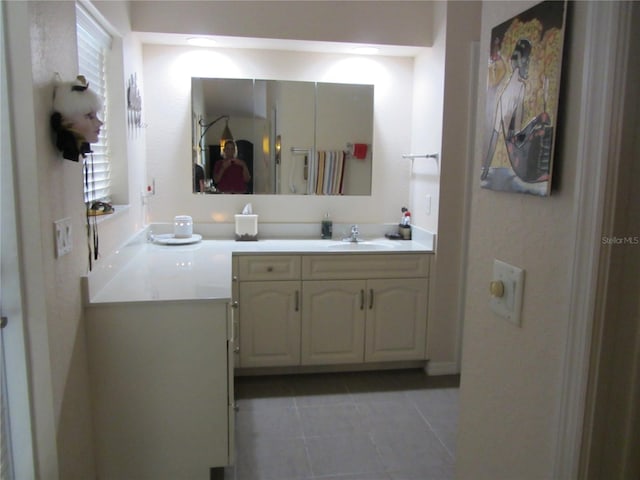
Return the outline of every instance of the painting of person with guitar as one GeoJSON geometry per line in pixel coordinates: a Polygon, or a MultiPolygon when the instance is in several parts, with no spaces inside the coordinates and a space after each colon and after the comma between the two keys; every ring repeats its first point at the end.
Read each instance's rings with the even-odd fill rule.
{"type": "MultiPolygon", "coordinates": [[[[481,186],[488,189],[545,195],[549,195],[551,174],[555,111],[557,110],[557,99],[562,41],[561,30],[554,23],[553,28],[545,28],[538,12],[524,12],[533,18],[524,23],[521,16],[509,24],[507,31],[492,33],[492,49],[489,65],[489,89],[487,93],[487,124],[485,150],[481,171],[481,186]],[[505,43],[513,45],[509,59],[509,68],[505,70],[499,50],[505,43]],[[553,101],[549,106],[550,94],[553,101]]],[[[559,25],[563,27],[563,7],[559,25]]],[[[542,2],[541,6],[551,2],[542,2]]]]}

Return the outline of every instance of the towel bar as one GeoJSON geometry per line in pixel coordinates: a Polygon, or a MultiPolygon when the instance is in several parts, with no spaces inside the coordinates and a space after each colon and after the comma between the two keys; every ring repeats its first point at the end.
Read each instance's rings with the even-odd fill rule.
{"type": "Polygon", "coordinates": [[[413,163],[416,158],[433,158],[435,161],[439,172],[439,153],[425,154],[415,154],[409,153],[411,154],[402,154],[402,158],[406,158],[411,159],[412,165],[412,169],[413,167],[413,163]]]}

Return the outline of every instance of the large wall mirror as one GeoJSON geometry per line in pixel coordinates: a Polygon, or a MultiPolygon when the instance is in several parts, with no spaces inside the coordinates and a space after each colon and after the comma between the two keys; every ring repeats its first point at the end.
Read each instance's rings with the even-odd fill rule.
{"type": "Polygon", "coordinates": [[[192,151],[191,160],[194,182],[194,192],[215,194],[236,193],[325,195],[371,195],[374,85],[341,84],[276,80],[192,78],[192,151]],[[219,170],[225,155],[224,145],[229,136],[236,144],[235,158],[239,159],[235,174],[245,176],[242,180],[234,180],[235,184],[245,182],[242,190],[228,190],[228,181],[221,179],[219,170]]]}

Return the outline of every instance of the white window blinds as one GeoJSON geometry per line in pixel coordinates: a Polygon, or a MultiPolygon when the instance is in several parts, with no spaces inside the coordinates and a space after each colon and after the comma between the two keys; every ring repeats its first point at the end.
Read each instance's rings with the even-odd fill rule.
{"type": "Polygon", "coordinates": [[[111,48],[112,39],[110,35],[81,5],[76,4],[78,55],[78,72],[87,79],[90,89],[102,97],[104,106],[103,111],[99,116],[104,123],[97,143],[91,144],[92,154],[88,154],[85,160],[87,167],[85,176],[84,197],[84,202],[92,202],[98,200],[109,200],[110,190],[109,132],[108,87],[107,64],[107,57],[111,48]]]}

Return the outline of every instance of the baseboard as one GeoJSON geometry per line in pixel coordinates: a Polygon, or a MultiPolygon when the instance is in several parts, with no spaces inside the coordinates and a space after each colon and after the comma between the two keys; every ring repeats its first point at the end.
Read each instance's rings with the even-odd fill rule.
{"type": "Polygon", "coordinates": [[[346,364],[329,365],[305,366],[271,367],[260,367],[248,368],[237,367],[233,370],[235,376],[279,375],[295,374],[318,373],[351,372],[378,370],[395,370],[417,368],[426,368],[424,360],[410,361],[380,362],[372,363],[346,364]]]}
{"type": "Polygon", "coordinates": [[[429,361],[425,368],[426,373],[431,376],[460,374],[460,371],[456,362],[437,362],[429,361]]]}

